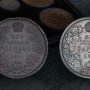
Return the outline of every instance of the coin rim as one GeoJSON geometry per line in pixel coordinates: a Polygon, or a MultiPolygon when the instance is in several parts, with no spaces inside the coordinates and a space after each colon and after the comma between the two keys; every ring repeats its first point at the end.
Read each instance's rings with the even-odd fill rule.
{"type": "Polygon", "coordinates": [[[37,29],[41,32],[43,39],[44,37],[45,45],[45,51],[43,59],[38,67],[28,74],[24,75],[17,76],[9,75],[8,73],[0,72],[1,74],[7,77],[14,79],[19,79],[24,78],[30,76],[31,76],[39,71],[43,66],[44,65],[48,55],[48,41],[46,36],[42,28],[36,23],[30,19],[26,18],[17,17],[15,18],[8,18],[0,22],[0,25],[6,22],[13,20],[23,20],[27,21],[32,24],[36,27],[39,28],[37,29]]]}
{"type": "Polygon", "coordinates": [[[90,17],[86,17],[78,19],[73,22],[66,28],[61,37],[59,45],[59,50],[61,58],[61,59],[66,67],[66,68],[70,70],[73,74],[82,78],[90,79],[90,75],[85,75],[81,74],[70,67],[67,62],[64,58],[63,52],[62,48],[63,50],[62,46],[63,40],[65,35],[70,28],[75,24],[81,21],[88,20],[90,20],[90,17]]]}
{"type": "Polygon", "coordinates": [[[51,1],[53,2],[43,5],[36,6],[33,4],[34,5],[30,4],[29,5],[26,1],[25,3],[25,0],[22,0],[22,2],[29,6],[30,6],[38,8],[42,8],[50,6],[56,2],[53,0],[51,1]]]}
{"type": "MultiPolygon", "coordinates": [[[[16,1],[18,5],[16,8],[12,9],[8,8],[10,9],[8,9],[0,5],[0,8],[8,11],[15,11],[19,9],[20,9],[21,5],[19,1],[16,0],[16,1]]],[[[4,4],[4,6],[5,6],[5,5],[4,4]]]]}

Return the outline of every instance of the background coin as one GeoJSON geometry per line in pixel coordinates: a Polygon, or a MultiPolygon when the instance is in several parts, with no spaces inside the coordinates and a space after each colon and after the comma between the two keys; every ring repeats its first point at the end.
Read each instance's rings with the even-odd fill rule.
{"type": "Polygon", "coordinates": [[[9,10],[11,11],[16,10],[20,7],[20,3],[16,0],[0,0],[0,7],[4,9],[9,10]]]}
{"type": "Polygon", "coordinates": [[[24,3],[30,6],[39,7],[45,7],[53,4],[54,2],[54,0],[22,0],[24,3]]]}
{"type": "Polygon", "coordinates": [[[38,71],[43,65],[45,62],[47,56],[48,48],[47,40],[45,35],[41,28],[35,23],[32,21],[28,19],[24,18],[10,18],[5,20],[1,22],[0,23],[0,73],[8,77],[13,78],[23,78],[32,75],[38,71]]]}
{"type": "Polygon", "coordinates": [[[48,26],[49,27],[53,29],[61,30],[65,29],[68,24],[69,24],[74,20],[72,15],[68,12],[62,9],[56,8],[51,8],[47,9],[41,12],[40,14],[40,18],[41,22],[48,26]]]}
{"type": "Polygon", "coordinates": [[[64,32],[61,38],[60,45],[60,51],[61,57],[64,63],[69,70],[75,74],[81,77],[86,78],[90,78],[90,33],[88,29],[87,31],[88,27],[88,26],[90,22],[90,17],[86,18],[84,18],[77,20],[68,26],[64,32]]]}

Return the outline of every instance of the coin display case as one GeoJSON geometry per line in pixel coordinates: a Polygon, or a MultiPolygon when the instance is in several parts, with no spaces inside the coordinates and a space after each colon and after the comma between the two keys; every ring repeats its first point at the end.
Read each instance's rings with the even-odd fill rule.
{"type": "Polygon", "coordinates": [[[39,8],[33,7],[25,4],[22,0],[17,0],[20,2],[21,6],[19,9],[12,11],[10,11],[0,8],[0,21],[5,20],[3,19],[10,18],[21,17],[28,18],[32,20],[38,24],[44,31],[48,39],[49,45],[49,50],[48,48],[49,54],[48,52],[48,57],[45,64],[44,65],[41,70],[32,76],[22,79],[18,80],[14,79],[12,79],[5,77],[2,75],[0,75],[0,90],[89,90],[90,86],[90,84],[89,86],[90,81],[88,81],[84,79],[78,77],[73,74],[66,68],[61,60],[59,52],[59,44],[60,38],[64,30],[59,30],[61,31],[54,30],[50,28],[45,25],[40,21],[39,16],[40,12],[46,9],[51,8],[61,8],[65,10],[70,12],[74,17],[75,20],[83,16],[81,14],[73,5],[70,4],[72,3],[67,4],[65,0],[55,0],[55,3],[47,7],[39,8]]]}

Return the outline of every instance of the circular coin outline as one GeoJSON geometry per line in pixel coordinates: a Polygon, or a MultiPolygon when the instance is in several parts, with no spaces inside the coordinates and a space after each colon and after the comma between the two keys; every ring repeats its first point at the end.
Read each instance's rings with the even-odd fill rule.
{"type": "Polygon", "coordinates": [[[1,8],[8,11],[15,11],[19,9],[20,9],[21,5],[19,1],[16,0],[15,2],[17,3],[14,3],[18,5],[12,9],[10,9],[10,6],[8,9],[6,5],[6,8],[4,4],[3,7],[1,2],[0,8],[1,8]]]}
{"type": "MultiPolygon", "coordinates": [[[[66,15],[67,13],[67,15],[71,20],[71,21],[67,23],[71,24],[69,23],[74,21],[74,17],[73,16],[70,12],[65,10],[61,8],[57,8],[51,7],[53,8],[49,8],[44,10],[40,12],[39,17],[40,20],[43,24],[52,29],[56,29],[53,31],[57,30],[55,31],[63,31],[63,29],[66,29],[64,28],[68,26],[63,24],[62,26],[55,25],[55,24],[50,22],[49,20],[47,24],[46,21],[49,19],[46,18],[45,22],[44,20],[45,16],[44,15],[49,12],[49,14],[47,14],[47,16],[53,12],[57,12],[55,13],[60,12],[58,14],[64,15],[63,16],[64,18],[68,18],[63,14],[63,11],[66,15]],[[44,17],[44,18],[43,19],[43,17],[44,17]]],[[[65,24],[67,24],[66,22],[65,24]]]]}
{"type": "Polygon", "coordinates": [[[48,55],[48,40],[42,28],[36,23],[30,19],[26,18],[18,17],[14,18],[8,18],[4,20],[3,19],[0,23],[0,25],[6,22],[13,20],[24,20],[29,22],[35,26],[37,28],[39,28],[37,29],[41,32],[43,39],[44,37],[45,45],[45,53],[42,61],[37,68],[28,74],[20,76],[13,76],[9,75],[6,73],[0,72],[0,74],[1,74],[9,78],[15,79],[19,79],[28,77],[33,75],[39,71],[43,66],[44,65],[48,55]]]}
{"type": "Polygon", "coordinates": [[[90,75],[84,75],[77,72],[70,67],[64,58],[64,56],[62,52],[63,52],[62,49],[62,45],[64,37],[68,30],[75,24],[81,21],[88,20],[90,20],[90,17],[86,17],[78,19],[73,22],[66,28],[61,37],[59,44],[59,51],[61,59],[68,70],[70,70],[73,74],[82,78],[90,79],[90,75]]]}
{"type": "Polygon", "coordinates": [[[25,3],[25,0],[22,0],[23,4],[24,3],[30,7],[31,5],[31,7],[42,8],[48,7],[55,3],[55,2],[56,1],[52,0],[52,2],[47,4],[36,6],[33,4],[34,5],[27,3],[27,0],[25,3]]]}

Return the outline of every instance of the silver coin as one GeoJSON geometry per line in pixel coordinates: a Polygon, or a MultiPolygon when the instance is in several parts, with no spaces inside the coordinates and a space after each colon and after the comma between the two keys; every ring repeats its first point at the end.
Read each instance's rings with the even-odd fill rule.
{"type": "Polygon", "coordinates": [[[11,11],[19,9],[20,5],[19,1],[15,0],[0,0],[0,7],[7,10],[11,11]]]}
{"type": "Polygon", "coordinates": [[[61,38],[59,47],[60,51],[61,58],[63,61],[65,65],[70,71],[76,75],[84,78],[89,78],[90,80],[90,17],[86,17],[88,18],[82,18],[78,20],[77,20],[69,25],[64,32],[61,38]]]}
{"type": "Polygon", "coordinates": [[[48,44],[47,39],[44,33],[40,27],[35,23],[31,20],[24,18],[10,18],[5,20],[1,22],[0,23],[0,73],[8,77],[13,78],[22,78],[33,75],[35,73],[43,66],[46,60],[48,51],[48,44]]]}
{"type": "Polygon", "coordinates": [[[41,8],[39,7],[46,7],[52,5],[54,2],[54,0],[22,0],[24,3],[30,6],[41,8]]]}

